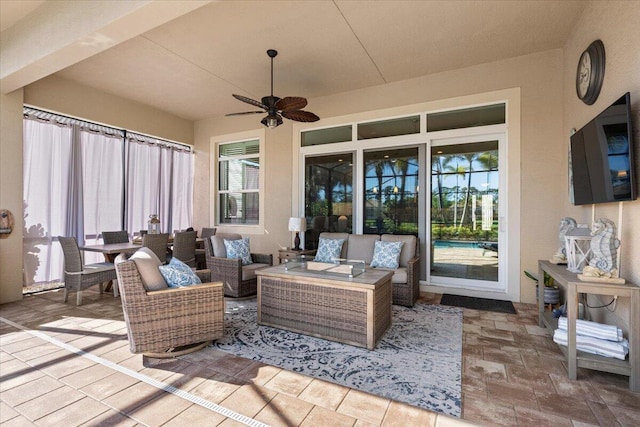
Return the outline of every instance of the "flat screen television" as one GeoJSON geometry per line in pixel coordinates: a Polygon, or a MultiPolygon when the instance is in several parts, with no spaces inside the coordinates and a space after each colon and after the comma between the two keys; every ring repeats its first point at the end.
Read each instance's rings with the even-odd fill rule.
{"type": "Polygon", "coordinates": [[[634,146],[631,119],[630,102],[630,94],[626,93],[582,128],[573,134],[570,139],[570,183],[572,203],[576,205],[592,204],[636,200],[637,194],[634,159],[634,146]]]}

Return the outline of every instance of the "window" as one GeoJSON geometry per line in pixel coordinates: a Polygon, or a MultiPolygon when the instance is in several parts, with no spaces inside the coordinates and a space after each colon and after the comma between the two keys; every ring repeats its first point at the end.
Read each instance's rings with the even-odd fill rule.
{"type": "Polygon", "coordinates": [[[218,224],[232,224],[255,225],[259,224],[260,204],[260,139],[254,139],[246,141],[219,143],[218,148],[218,224]]]}

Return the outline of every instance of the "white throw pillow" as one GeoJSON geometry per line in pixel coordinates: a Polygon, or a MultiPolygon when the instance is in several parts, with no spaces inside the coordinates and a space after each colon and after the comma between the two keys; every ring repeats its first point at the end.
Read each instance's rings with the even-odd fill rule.
{"type": "Polygon", "coordinates": [[[314,261],[321,262],[332,263],[339,259],[344,241],[344,239],[332,239],[320,238],[317,251],[315,256],[314,261]]]}
{"type": "Polygon", "coordinates": [[[248,236],[238,240],[230,240],[224,239],[224,244],[228,259],[241,259],[242,265],[249,265],[253,263],[250,252],[250,245],[248,236]]]}
{"type": "Polygon", "coordinates": [[[167,283],[169,288],[174,288],[197,285],[202,283],[200,279],[192,269],[188,265],[173,256],[168,265],[160,265],[158,269],[167,283]]]}
{"type": "Polygon", "coordinates": [[[139,272],[146,290],[151,291],[166,289],[168,288],[167,283],[160,272],[159,267],[162,263],[152,250],[146,247],[140,247],[129,259],[134,261],[139,272]]]}
{"type": "Polygon", "coordinates": [[[371,267],[395,269],[399,268],[399,259],[403,243],[402,241],[391,242],[381,241],[376,241],[375,243],[373,259],[372,258],[371,267]]]}

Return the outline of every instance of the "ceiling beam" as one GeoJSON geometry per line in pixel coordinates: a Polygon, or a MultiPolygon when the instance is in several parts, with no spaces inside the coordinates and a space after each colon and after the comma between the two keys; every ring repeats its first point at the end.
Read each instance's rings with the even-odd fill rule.
{"type": "Polygon", "coordinates": [[[68,1],[47,1],[23,19],[0,34],[0,91],[6,94],[65,68],[199,8],[212,2],[212,0],[146,0],[142,1],[92,1],[88,2],[68,1]]]}

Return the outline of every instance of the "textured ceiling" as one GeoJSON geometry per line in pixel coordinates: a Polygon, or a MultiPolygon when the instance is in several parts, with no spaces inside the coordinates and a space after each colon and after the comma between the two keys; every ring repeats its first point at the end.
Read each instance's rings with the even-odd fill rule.
{"type": "Polygon", "coordinates": [[[256,109],[232,98],[232,92],[257,99],[270,94],[270,64],[265,51],[271,47],[280,51],[274,62],[274,95],[281,96],[318,97],[561,47],[584,6],[582,1],[338,1],[225,1],[212,3],[58,72],[59,76],[155,107],[192,120],[256,109]]]}

